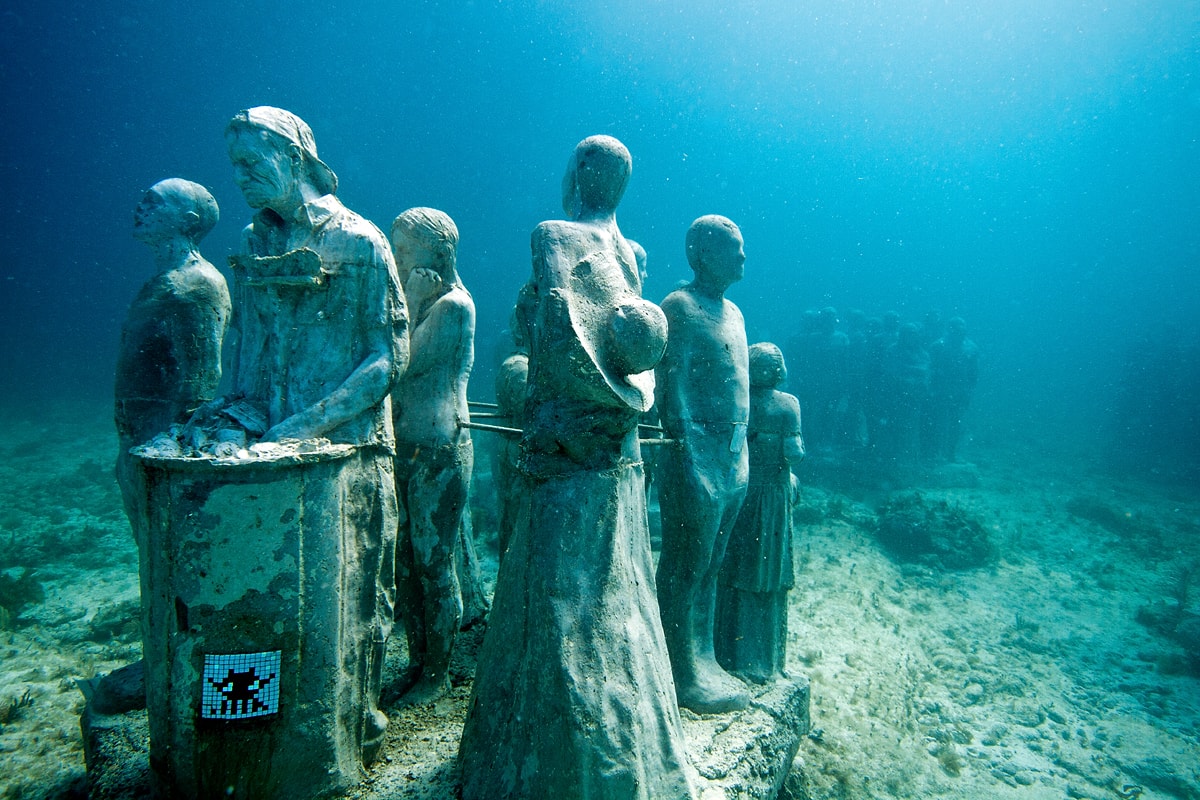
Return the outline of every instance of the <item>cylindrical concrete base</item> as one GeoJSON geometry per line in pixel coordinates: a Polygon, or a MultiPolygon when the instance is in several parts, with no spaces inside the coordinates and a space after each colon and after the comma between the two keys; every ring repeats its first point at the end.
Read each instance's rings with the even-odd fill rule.
{"type": "Polygon", "coordinates": [[[152,771],[157,795],[175,797],[312,798],[344,790],[358,781],[362,765],[364,725],[374,706],[370,693],[382,633],[374,623],[380,559],[364,497],[378,481],[374,460],[350,445],[328,445],[315,451],[278,457],[225,460],[166,458],[140,454],[147,495],[145,526],[139,543],[152,771]]]}

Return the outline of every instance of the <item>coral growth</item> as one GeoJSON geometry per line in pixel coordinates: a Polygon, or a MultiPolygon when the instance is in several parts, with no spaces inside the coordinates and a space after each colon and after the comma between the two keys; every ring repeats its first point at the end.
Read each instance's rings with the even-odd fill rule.
{"type": "Polygon", "coordinates": [[[918,561],[945,569],[964,569],[984,565],[993,558],[994,550],[986,529],[961,506],[942,500],[929,500],[917,491],[893,496],[880,507],[877,513],[876,535],[881,544],[897,559],[903,561],[918,561]]]}
{"type": "Polygon", "coordinates": [[[24,607],[44,601],[45,595],[42,583],[34,571],[26,568],[16,577],[10,572],[0,572],[0,629],[11,628],[16,618],[24,607]]]}

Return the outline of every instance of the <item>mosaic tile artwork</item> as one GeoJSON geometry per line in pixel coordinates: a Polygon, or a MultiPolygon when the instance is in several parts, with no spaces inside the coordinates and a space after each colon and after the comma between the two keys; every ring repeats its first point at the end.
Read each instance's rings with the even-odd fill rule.
{"type": "Polygon", "coordinates": [[[201,717],[207,719],[239,720],[267,716],[279,711],[279,679],[281,650],[257,653],[217,655],[205,654],[201,706],[201,717]]]}

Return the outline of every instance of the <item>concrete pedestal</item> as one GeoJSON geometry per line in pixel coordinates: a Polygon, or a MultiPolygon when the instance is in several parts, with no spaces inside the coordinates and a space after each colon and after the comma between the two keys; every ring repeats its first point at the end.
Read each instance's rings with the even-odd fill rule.
{"type": "Polygon", "coordinates": [[[364,467],[358,449],[348,445],[330,445],[276,457],[221,460],[138,456],[146,484],[146,517],[139,543],[152,781],[157,795],[182,798],[243,797],[312,798],[340,793],[360,780],[370,641],[363,642],[363,598],[372,598],[376,575],[362,562],[362,534],[352,508],[364,467]]]}

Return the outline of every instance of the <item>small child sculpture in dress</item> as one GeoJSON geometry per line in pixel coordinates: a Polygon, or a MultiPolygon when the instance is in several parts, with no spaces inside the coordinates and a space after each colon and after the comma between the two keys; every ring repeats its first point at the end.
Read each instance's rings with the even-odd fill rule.
{"type": "Polygon", "coordinates": [[[715,642],[717,659],[724,668],[758,684],[784,675],[787,633],[787,594],[793,585],[792,469],[806,454],[801,434],[801,414],[797,397],[779,390],[787,375],[782,353],[774,343],[756,343],[749,348],[750,410],[747,442],[749,454],[749,487],[732,533],[719,579],[715,642]]]}

